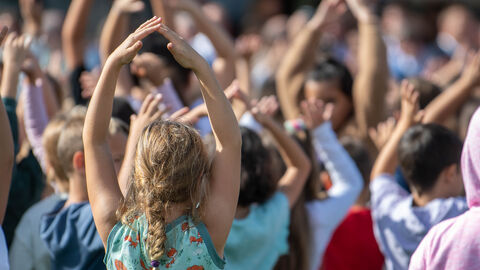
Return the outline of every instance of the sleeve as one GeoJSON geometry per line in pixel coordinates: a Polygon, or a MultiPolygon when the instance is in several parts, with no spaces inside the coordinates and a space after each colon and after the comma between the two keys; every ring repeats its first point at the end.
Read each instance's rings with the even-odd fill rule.
{"type": "Polygon", "coordinates": [[[264,224],[268,224],[268,227],[271,228],[271,232],[276,235],[275,240],[277,241],[276,245],[271,245],[277,247],[279,254],[286,254],[289,249],[288,242],[290,219],[290,212],[289,203],[288,199],[284,193],[279,191],[273,195],[271,199],[266,202],[262,207],[265,212],[265,222],[261,222],[264,224]]]}
{"type": "Polygon", "coordinates": [[[82,92],[82,88],[79,80],[82,73],[82,72],[86,70],[84,66],[82,65],[81,65],[77,67],[70,73],[69,80],[71,89],[71,93],[75,103],[75,105],[86,105],[88,100],[83,98],[81,94],[82,92]]]}
{"type": "Polygon", "coordinates": [[[387,214],[389,214],[393,207],[400,201],[404,199],[409,196],[409,193],[398,184],[395,179],[393,175],[387,174],[382,174],[374,179],[370,184],[371,198],[371,204],[372,216],[377,217],[387,214]]]}
{"type": "Polygon", "coordinates": [[[329,224],[335,226],[340,223],[347,213],[350,207],[354,204],[363,187],[363,180],[361,174],[353,161],[349,155],[339,142],[328,121],[313,131],[314,135],[313,141],[315,150],[318,156],[325,165],[326,169],[331,177],[333,186],[328,190],[328,198],[321,201],[317,201],[307,204],[309,211],[316,214],[310,216],[313,224],[325,225],[329,224]]]}
{"type": "Polygon", "coordinates": [[[412,256],[410,260],[409,266],[408,270],[420,270],[427,269],[426,257],[429,249],[430,243],[430,239],[431,233],[428,233],[420,243],[419,245],[412,256]]]}
{"type": "Polygon", "coordinates": [[[14,238],[11,245],[9,252],[9,256],[10,266],[12,270],[23,269],[30,270],[35,268],[33,259],[24,259],[27,258],[33,258],[32,249],[32,242],[29,238],[31,229],[26,227],[31,225],[26,218],[26,215],[24,215],[19,224],[15,232],[14,238]]]}
{"type": "Polygon", "coordinates": [[[46,168],[44,155],[44,151],[42,143],[42,137],[44,130],[48,124],[49,121],[41,89],[42,85],[41,81],[37,81],[34,85],[28,84],[24,84],[23,89],[24,93],[25,110],[24,117],[26,134],[31,145],[35,156],[39,162],[44,173],[46,168]]]}
{"type": "Polygon", "coordinates": [[[156,93],[161,94],[162,94],[163,100],[163,101],[166,105],[170,107],[170,112],[175,112],[183,108],[184,106],[178,95],[178,94],[171,81],[168,77],[163,84],[156,89],[156,93]]]}

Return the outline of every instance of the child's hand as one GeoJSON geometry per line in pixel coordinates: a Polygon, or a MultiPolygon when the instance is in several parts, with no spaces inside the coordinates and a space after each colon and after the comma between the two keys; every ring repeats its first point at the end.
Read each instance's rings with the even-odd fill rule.
{"type": "Polygon", "coordinates": [[[80,81],[81,86],[82,90],[81,95],[84,98],[91,98],[100,77],[100,72],[101,72],[100,68],[97,67],[90,71],[85,71],[81,73],[79,81],[80,81]]]}
{"type": "Polygon", "coordinates": [[[390,138],[395,128],[395,118],[391,117],[385,121],[378,124],[377,128],[370,128],[369,130],[369,134],[370,138],[373,142],[379,152],[390,138]]]}
{"type": "Polygon", "coordinates": [[[3,54],[3,60],[4,64],[14,68],[19,71],[21,68],[29,52],[29,48],[31,43],[31,38],[24,35],[18,37],[15,33],[12,33],[7,36],[5,43],[3,54]]]}
{"type": "Polygon", "coordinates": [[[345,0],[347,3],[352,13],[358,21],[363,22],[368,22],[375,18],[377,18],[376,17],[373,12],[373,4],[375,4],[376,0],[345,0]]]}
{"type": "Polygon", "coordinates": [[[21,69],[26,75],[29,82],[33,84],[38,77],[39,79],[42,75],[42,71],[40,66],[35,56],[29,51],[28,50],[26,57],[26,58],[22,65],[21,69]]]}
{"type": "Polygon", "coordinates": [[[311,23],[317,28],[324,27],[336,22],[346,11],[346,7],[343,0],[324,0],[320,2],[320,3],[313,18],[312,17],[311,23]]]}
{"type": "Polygon", "coordinates": [[[113,53],[109,56],[108,60],[113,62],[115,65],[122,66],[131,62],[141,48],[142,44],[141,40],[150,34],[160,29],[161,23],[161,18],[154,17],[147,21],[140,26],[135,32],[131,34],[125,39],[123,43],[118,46],[113,53]]]}
{"type": "Polygon", "coordinates": [[[167,47],[174,57],[177,62],[185,68],[194,70],[198,70],[202,68],[199,64],[206,64],[205,60],[185,41],[176,33],[163,24],[162,23],[158,31],[161,34],[170,41],[167,45],[167,47]]]}
{"type": "Polygon", "coordinates": [[[158,86],[163,85],[164,79],[168,77],[168,68],[166,63],[159,57],[153,53],[149,52],[145,52],[135,57],[130,65],[132,73],[142,78],[146,78],[147,79],[155,85],[153,86],[158,86]]]}
{"type": "Polygon", "coordinates": [[[164,113],[166,113],[169,109],[162,105],[166,109],[160,110],[159,107],[162,101],[162,94],[154,95],[149,94],[145,99],[139,111],[138,115],[131,115],[130,133],[139,136],[145,127],[154,121],[160,119],[164,113]]]}
{"type": "Polygon", "coordinates": [[[472,53],[472,57],[465,68],[461,76],[461,80],[462,80],[469,85],[474,86],[480,83],[480,51],[475,54],[472,53]]]}
{"type": "Polygon", "coordinates": [[[272,96],[267,96],[260,99],[260,101],[256,102],[254,106],[250,111],[256,121],[263,125],[264,124],[272,118],[278,110],[279,109],[279,105],[277,100],[275,96],[271,95],[272,96]]]}
{"type": "Polygon", "coordinates": [[[115,0],[113,3],[112,10],[114,10],[118,12],[123,14],[134,13],[139,12],[143,10],[145,6],[143,2],[139,0],[115,0]]]}
{"type": "Polygon", "coordinates": [[[415,86],[407,81],[408,80],[403,80],[401,86],[401,113],[399,123],[410,125],[420,122],[424,112],[419,112],[419,93],[415,90],[415,86]]]}
{"type": "Polygon", "coordinates": [[[303,115],[303,119],[308,129],[312,130],[316,128],[326,122],[330,121],[334,107],[334,104],[329,103],[325,105],[321,100],[309,101],[306,100],[301,102],[301,107],[303,115]]]}

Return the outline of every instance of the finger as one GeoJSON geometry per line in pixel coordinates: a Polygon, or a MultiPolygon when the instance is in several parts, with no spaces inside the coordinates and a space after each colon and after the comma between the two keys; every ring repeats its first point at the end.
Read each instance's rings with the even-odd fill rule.
{"type": "Polygon", "coordinates": [[[159,106],[163,98],[161,94],[156,94],[152,102],[148,105],[147,112],[145,112],[149,115],[152,115],[158,111],[159,111],[159,106]]]}
{"type": "Polygon", "coordinates": [[[138,28],[135,32],[138,32],[153,26],[158,25],[161,23],[162,20],[163,19],[158,17],[154,19],[152,18],[151,20],[147,21],[147,23],[143,25],[142,24],[142,28],[138,28]]]}
{"type": "Polygon", "coordinates": [[[13,42],[17,36],[18,35],[14,32],[10,34],[9,34],[6,39],[5,43],[6,47],[8,44],[8,46],[12,45],[13,42]]]}
{"type": "Polygon", "coordinates": [[[139,111],[139,115],[145,114],[145,112],[146,112],[149,105],[153,100],[153,98],[154,98],[152,94],[151,94],[147,95],[147,96],[142,104],[142,105],[139,111]]]}
{"type": "Polygon", "coordinates": [[[126,50],[129,55],[133,55],[132,54],[136,55],[139,51],[142,48],[143,44],[141,41],[137,41],[137,42],[128,48],[126,50]]]}
{"type": "MultiPolygon", "coordinates": [[[[159,33],[161,34],[171,42],[174,42],[180,40],[181,38],[178,34],[173,31],[164,24],[161,24],[159,29],[158,30],[159,33]]],[[[173,49],[173,44],[171,43],[169,43],[166,48],[173,49]]]]}
{"type": "Polygon", "coordinates": [[[138,27],[136,31],[140,30],[144,28],[150,23],[156,20],[157,19],[159,18],[155,16],[153,16],[153,17],[142,24],[138,27]]]}
{"type": "Polygon", "coordinates": [[[324,120],[330,120],[333,114],[334,106],[335,105],[331,103],[327,103],[327,106],[326,104],[325,109],[323,115],[324,120]]]}
{"type": "Polygon", "coordinates": [[[310,104],[306,101],[302,101],[301,105],[306,122],[311,122],[312,118],[312,116],[310,108],[310,104]]]}
{"type": "Polygon", "coordinates": [[[187,107],[183,107],[183,108],[177,111],[170,115],[169,119],[171,120],[175,120],[189,112],[190,109],[187,107]]]}
{"type": "Polygon", "coordinates": [[[144,38],[150,34],[158,30],[160,26],[160,24],[156,24],[156,25],[151,26],[147,28],[140,30],[142,31],[136,32],[135,32],[134,36],[134,40],[140,40],[144,38]]]}

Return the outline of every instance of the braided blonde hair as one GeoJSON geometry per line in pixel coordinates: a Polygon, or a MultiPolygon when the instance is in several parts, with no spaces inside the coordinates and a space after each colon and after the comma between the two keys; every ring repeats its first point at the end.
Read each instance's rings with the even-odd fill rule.
{"type": "Polygon", "coordinates": [[[133,217],[144,213],[148,222],[148,231],[147,244],[150,260],[159,260],[162,255],[166,254],[166,215],[173,205],[186,205],[184,214],[191,215],[196,221],[201,217],[205,203],[209,173],[211,164],[200,136],[193,128],[181,123],[168,121],[156,121],[146,127],[138,142],[135,159],[135,164],[127,196],[117,212],[117,217],[124,224],[128,225],[133,217]]]}

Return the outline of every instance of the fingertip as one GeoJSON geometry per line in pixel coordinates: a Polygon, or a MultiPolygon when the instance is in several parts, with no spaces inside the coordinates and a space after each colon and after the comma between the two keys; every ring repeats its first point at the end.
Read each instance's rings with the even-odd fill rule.
{"type": "Polygon", "coordinates": [[[173,45],[170,41],[167,45],[167,49],[172,50],[174,46],[173,45]]]}

